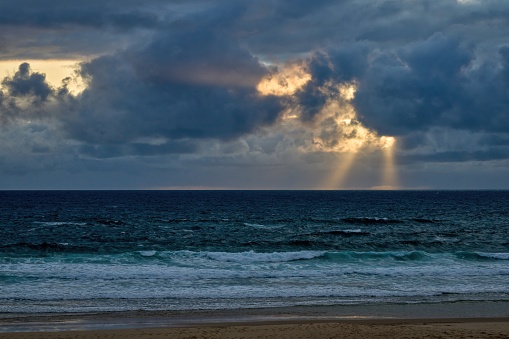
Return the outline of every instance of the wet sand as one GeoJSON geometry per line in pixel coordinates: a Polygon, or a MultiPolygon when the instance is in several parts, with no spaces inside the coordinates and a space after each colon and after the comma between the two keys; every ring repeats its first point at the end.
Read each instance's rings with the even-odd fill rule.
{"type": "Polygon", "coordinates": [[[441,320],[394,320],[388,321],[376,320],[323,322],[303,321],[288,323],[269,323],[235,324],[226,323],[210,325],[199,325],[192,327],[145,328],[135,329],[73,331],[0,333],[0,338],[20,339],[25,338],[29,339],[42,338],[54,339],[59,338],[174,338],[312,338],[509,338],[509,319],[459,319],[445,322],[441,320]]]}
{"type": "Polygon", "coordinates": [[[206,311],[156,311],[118,312],[71,314],[0,314],[0,339],[7,338],[154,338],[399,338],[509,338],[509,302],[464,302],[447,304],[336,306],[305,306],[282,308],[206,311]]]}

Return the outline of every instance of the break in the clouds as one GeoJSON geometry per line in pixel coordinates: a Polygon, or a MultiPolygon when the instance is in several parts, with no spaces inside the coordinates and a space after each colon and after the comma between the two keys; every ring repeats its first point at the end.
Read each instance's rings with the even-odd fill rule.
{"type": "Polygon", "coordinates": [[[368,188],[374,186],[458,188],[509,188],[506,173],[509,160],[509,5],[506,1],[426,0],[263,1],[93,1],[82,4],[65,1],[24,1],[0,1],[0,60],[20,60],[16,68],[4,70],[0,91],[0,171],[5,174],[0,183],[5,188],[118,188],[169,187],[280,188],[368,188]],[[76,60],[77,69],[59,84],[49,82],[44,70],[33,69],[27,59],[76,60]],[[76,79],[85,84],[80,92],[70,90],[76,79]]]}

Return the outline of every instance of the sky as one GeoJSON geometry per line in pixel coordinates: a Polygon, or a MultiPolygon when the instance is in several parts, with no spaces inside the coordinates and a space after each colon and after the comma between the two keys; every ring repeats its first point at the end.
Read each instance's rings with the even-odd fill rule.
{"type": "Polygon", "coordinates": [[[0,0],[0,189],[509,189],[509,0],[90,0],[86,1],[48,0],[0,0]]]}

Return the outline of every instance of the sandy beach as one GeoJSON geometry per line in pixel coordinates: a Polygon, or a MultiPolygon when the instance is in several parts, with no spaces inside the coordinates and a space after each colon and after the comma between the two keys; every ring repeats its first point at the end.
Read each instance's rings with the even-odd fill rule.
{"type": "Polygon", "coordinates": [[[18,339],[23,338],[202,338],[509,338],[509,302],[463,302],[447,304],[339,306],[328,306],[314,307],[306,306],[282,308],[204,311],[111,312],[91,314],[50,314],[42,315],[18,314],[2,315],[0,319],[0,338],[18,339]]]}
{"type": "Polygon", "coordinates": [[[145,328],[135,329],[75,331],[1,333],[0,338],[22,339],[49,338],[178,338],[509,338],[509,319],[458,319],[446,321],[442,320],[401,320],[338,321],[334,322],[306,321],[287,323],[220,324],[208,325],[199,325],[192,327],[145,328]]]}

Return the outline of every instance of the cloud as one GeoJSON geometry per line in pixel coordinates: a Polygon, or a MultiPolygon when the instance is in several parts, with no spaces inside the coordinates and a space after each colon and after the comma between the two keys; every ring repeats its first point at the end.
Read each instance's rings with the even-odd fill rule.
{"type": "MultiPolygon", "coordinates": [[[[156,159],[165,164],[164,169],[179,167],[187,181],[175,185],[190,185],[193,177],[181,168],[193,165],[195,169],[216,166],[217,186],[226,186],[227,179],[221,178],[221,170],[234,167],[253,168],[260,164],[279,173],[292,169],[292,180],[335,167],[343,153],[353,151],[380,157],[380,136],[396,136],[397,160],[401,167],[417,164],[496,162],[509,158],[509,3],[504,0],[462,2],[455,0],[373,1],[369,0],[317,1],[264,0],[256,1],[231,0],[207,1],[117,0],[93,1],[82,4],[59,0],[49,4],[34,0],[13,2],[0,0],[0,59],[65,58],[82,60],[77,74],[85,79],[87,87],[81,94],[73,95],[64,84],[57,88],[49,85],[43,72],[30,70],[29,64],[20,62],[20,67],[1,81],[0,96],[1,134],[9,149],[0,152],[0,160],[18,159],[14,167],[43,168],[65,167],[61,162],[99,166],[99,160],[111,164],[135,158],[152,168],[159,168],[156,159]],[[278,90],[259,91],[260,82],[271,77],[287,84],[278,90]],[[29,166],[30,158],[40,162],[42,155],[47,157],[43,167],[29,166]]],[[[376,162],[368,162],[367,155],[362,159],[366,167],[376,162]]],[[[201,185],[209,185],[204,176],[201,185]]],[[[248,178],[239,176],[238,183],[248,178]]]]}
{"type": "Polygon", "coordinates": [[[464,76],[466,69],[473,58],[473,52],[463,46],[457,41],[440,34],[436,34],[425,40],[409,44],[400,49],[386,51],[372,61],[366,73],[360,80],[359,88],[355,100],[355,105],[362,122],[384,134],[400,136],[415,130],[428,130],[431,126],[454,123],[448,119],[458,111],[465,95],[462,88],[468,79],[464,76]]]}
{"type": "MultiPolygon", "coordinates": [[[[2,10],[0,16],[0,22],[4,25],[9,26],[18,25],[47,28],[61,28],[65,26],[88,26],[97,28],[101,28],[111,26],[121,29],[130,29],[138,27],[153,27],[158,23],[158,18],[155,11],[151,11],[147,5],[141,6],[134,1],[123,1],[121,7],[111,1],[87,1],[87,6],[66,1],[60,0],[53,0],[50,4],[34,0],[24,0],[19,2],[5,1],[1,1],[2,10]]],[[[158,3],[161,5],[162,1],[148,1],[152,6],[158,3]]]]}
{"type": "Polygon", "coordinates": [[[439,34],[435,34],[428,39],[410,44],[391,53],[391,57],[374,58],[364,77],[359,79],[360,85],[354,103],[362,122],[368,126],[384,134],[403,136],[419,131],[427,131],[434,127],[444,127],[475,132],[509,132],[509,102],[505,94],[509,89],[506,79],[507,61],[504,52],[507,47],[502,47],[488,60],[478,60],[476,54],[478,46],[439,34]]]}
{"type": "Polygon", "coordinates": [[[191,17],[181,22],[186,27],[176,30],[172,27],[162,30],[143,43],[135,43],[129,48],[81,64],[80,75],[87,83],[87,88],[76,97],[62,89],[53,89],[45,81],[45,76],[40,73],[31,73],[27,63],[23,63],[14,77],[4,79],[3,84],[7,91],[2,101],[29,96],[33,99],[29,111],[35,111],[39,106],[49,112],[49,107],[40,106],[52,98],[51,114],[61,125],[68,138],[85,144],[81,149],[84,154],[100,157],[110,157],[134,154],[146,155],[194,152],[198,147],[195,140],[217,139],[230,140],[255,131],[276,121],[282,109],[279,99],[272,95],[263,96],[256,90],[257,83],[269,72],[237,39],[228,29],[228,21],[234,21],[242,10],[241,6],[227,9],[219,8],[216,13],[207,12],[207,16],[191,17]],[[154,139],[158,139],[157,144],[151,143],[154,139]]]}
{"type": "Polygon", "coordinates": [[[58,0],[49,2],[32,0],[15,1],[1,0],[0,5],[0,59],[19,59],[54,58],[65,59],[74,58],[78,59],[99,54],[107,53],[126,46],[135,39],[161,27],[166,17],[171,16],[172,12],[166,2],[158,0],[136,1],[87,1],[86,5],[81,3],[58,0]]]}
{"type": "Polygon", "coordinates": [[[145,46],[133,48],[111,56],[100,57],[82,65],[81,75],[88,80],[88,88],[80,95],[80,107],[66,119],[66,128],[70,137],[87,143],[104,144],[127,143],[141,137],[158,137],[170,140],[213,138],[227,140],[252,132],[263,126],[273,124],[282,108],[275,96],[260,96],[256,89],[256,84],[267,71],[249,52],[239,46],[234,39],[222,30],[215,31],[209,27],[201,27],[179,35],[164,32],[156,36],[145,46]]]}
{"type": "Polygon", "coordinates": [[[30,65],[27,63],[22,63],[17,71],[12,78],[7,77],[1,82],[8,92],[8,95],[15,97],[32,97],[35,102],[42,102],[46,101],[52,92],[52,90],[46,82],[45,75],[40,73],[30,73],[30,65]]]}
{"type": "MultiPolygon", "coordinates": [[[[448,158],[453,161],[500,159],[509,157],[509,149],[499,147],[489,147],[479,139],[478,135],[509,134],[509,102],[508,98],[509,48],[503,45],[489,55],[483,51],[483,45],[457,36],[450,36],[443,33],[435,33],[427,38],[395,46],[387,46],[367,41],[361,41],[319,50],[306,59],[306,66],[312,79],[295,95],[303,113],[301,117],[304,121],[316,121],[324,108],[330,105],[331,95],[330,89],[334,90],[343,84],[355,83],[356,87],[355,96],[351,103],[356,113],[356,121],[379,135],[396,136],[399,140],[399,147],[406,152],[415,151],[414,157],[434,158],[441,161],[448,158]],[[473,142],[468,142],[469,150],[449,150],[439,154],[416,155],[424,150],[435,152],[427,146],[437,137],[436,128],[452,134],[456,131],[464,131],[473,142]]],[[[324,134],[324,140],[331,139],[324,134]]],[[[349,140],[347,135],[342,142],[349,140]]],[[[332,123],[337,127],[337,122],[332,123]]]]}
{"type": "Polygon", "coordinates": [[[21,63],[13,76],[8,76],[1,80],[0,95],[0,123],[4,128],[8,128],[11,123],[24,122],[29,122],[32,120],[40,120],[58,116],[60,112],[67,110],[69,106],[68,105],[73,99],[67,88],[67,84],[63,83],[61,87],[57,88],[50,86],[46,80],[45,74],[38,72],[33,72],[28,63],[21,63]]]}

